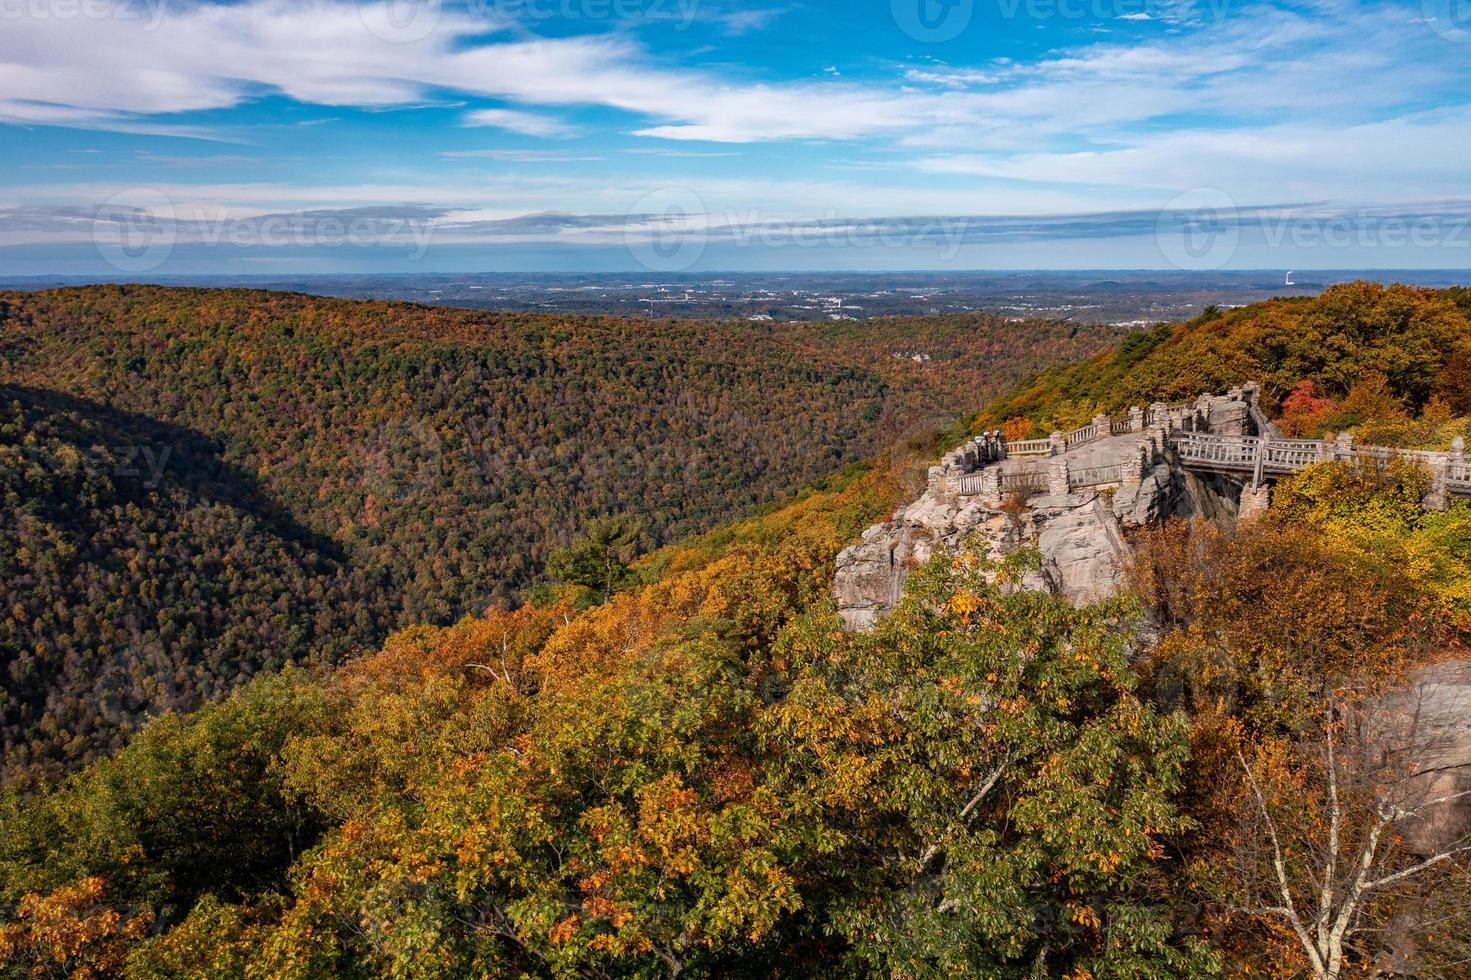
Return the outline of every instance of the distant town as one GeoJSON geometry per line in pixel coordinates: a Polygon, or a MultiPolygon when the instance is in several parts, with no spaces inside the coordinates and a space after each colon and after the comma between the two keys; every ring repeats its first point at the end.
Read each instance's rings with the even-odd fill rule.
{"type": "MultiPolygon", "coordinates": [[[[910,273],[570,274],[486,273],[481,274],[317,275],[294,277],[178,277],[159,280],[178,285],[252,287],[348,298],[372,298],[471,308],[677,318],[771,321],[852,320],[886,316],[921,316],[981,312],[1024,319],[1045,318],[1092,324],[1135,326],[1192,318],[1207,307],[1230,308],[1281,296],[1312,296],[1335,283],[1359,278],[1445,287],[1464,279],[1464,272],[1386,271],[1267,271],[1177,272],[1155,271],[910,273]]],[[[76,282],[63,277],[0,280],[0,288],[37,289],[76,282]]]]}

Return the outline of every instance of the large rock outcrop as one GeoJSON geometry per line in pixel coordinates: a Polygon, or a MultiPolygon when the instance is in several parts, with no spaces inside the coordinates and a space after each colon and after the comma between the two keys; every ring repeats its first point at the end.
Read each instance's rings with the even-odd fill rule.
{"type": "Polygon", "coordinates": [[[840,615],[850,628],[869,628],[896,606],[908,572],[941,550],[955,552],[969,536],[994,558],[1028,545],[1038,550],[1042,557],[1042,569],[1023,583],[1028,587],[1055,591],[1080,604],[1101,600],[1116,593],[1128,549],[1129,531],[1161,522],[1170,516],[1203,516],[1214,519],[1235,517],[1235,489],[1226,481],[1207,483],[1164,460],[1152,466],[1137,485],[1086,489],[1060,494],[1043,494],[990,507],[978,497],[930,490],[889,520],[865,530],[860,541],[838,555],[834,589],[840,615]]]}
{"type": "Polygon", "coordinates": [[[1097,418],[1083,430],[1012,446],[989,434],[947,453],[930,472],[926,491],[889,521],[866,529],[860,541],[838,555],[834,591],[841,617],[850,628],[869,629],[896,606],[907,573],[941,550],[955,552],[968,537],[995,558],[1027,545],[1040,551],[1043,567],[1023,583],[1025,587],[1053,590],[1080,604],[1101,600],[1117,592],[1129,546],[1129,532],[1175,515],[1234,520],[1242,487],[1226,478],[1200,477],[1180,467],[1170,448],[1170,433],[1177,429],[1239,435],[1249,431],[1256,390],[1248,385],[1221,396],[1203,395],[1191,404],[1134,409],[1122,419],[1097,418]]]}

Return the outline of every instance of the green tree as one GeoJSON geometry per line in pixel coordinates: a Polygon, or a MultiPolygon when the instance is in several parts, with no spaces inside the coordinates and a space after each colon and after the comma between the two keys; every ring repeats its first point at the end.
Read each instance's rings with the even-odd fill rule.
{"type": "Polygon", "coordinates": [[[636,554],[642,526],[629,516],[611,516],[592,520],[568,547],[553,552],[548,561],[548,573],[561,584],[577,586],[599,592],[601,602],[605,602],[629,580],[629,563],[636,554]]]}
{"type": "Polygon", "coordinates": [[[797,662],[791,693],[766,713],[766,749],[776,752],[790,805],[811,822],[832,923],[867,970],[893,976],[1200,976],[1212,973],[1216,962],[1199,942],[1178,938],[1159,894],[1165,840],[1186,826],[1172,804],[1189,752],[1182,721],[1159,715],[1137,696],[1125,648],[1131,609],[1120,602],[1075,610],[1061,597],[1013,589],[1031,556],[1021,556],[999,569],[969,549],[957,556],[942,555],[910,577],[900,609],[870,636],[837,635],[825,621],[788,633],[776,657],[797,662]]]}

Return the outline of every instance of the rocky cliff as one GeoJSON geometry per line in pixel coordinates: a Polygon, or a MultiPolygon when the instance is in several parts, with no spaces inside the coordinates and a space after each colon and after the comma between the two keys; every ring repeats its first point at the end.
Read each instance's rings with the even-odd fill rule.
{"type": "MultiPolygon", "coordinates": [[[[1205,396],[1186,406],[1153,406],[1118,420],[1099,417],[1083,436],[1053,434],[1049,452],[1039,456],[1014,456],[996,436],[988,435],[948,453],[931,472],[926,492],[888,521],[868,528],[860,541],[838,555],[834,589],[841,617],[850,628],[868,629],[895,607],[908,572],[940,550],[954,551],[970,536],[993,558],[1029,545],[1041,552],[1042,568],[1024,583],[1027,587],[1057,591],[1079,604],[1103,599],[1117,590],[1132,531],[1176,515],[1235,520],[1242,486],[1224,478],[1204,478],[1186,471],[1170,453],[1168,435],[1173,428],[1242,433],[1255,390],[1246,388],[1223,397],[1205,396]]],[[[1042,447],[1022,444],[1030,453],[1042,447]]]]}
{"type": "Polygon", "coordinates": [[[1029,545],[1042,555],[1042,568],[1025,583],[1030,587],[1055,591],[1080,604],[1100,600],[1116,592],[1128,548],[1128,532],[1175,515],[1234,520],[1240,488],[1227,481],[1205,481],[1163,460],[1152,467],[1137,485],[1081,489],[1063,494],[1046,493],[987,506],[980,498],[928,492],[896,514],[892,520],[866,529],[860,542],[839,554],[834,589],[841,617],[851,628],[868,628],[889,612],[899,599],[907,572],[930,558],[939,549],[954,551],[971,534],[993,558],[1029,545]]]}

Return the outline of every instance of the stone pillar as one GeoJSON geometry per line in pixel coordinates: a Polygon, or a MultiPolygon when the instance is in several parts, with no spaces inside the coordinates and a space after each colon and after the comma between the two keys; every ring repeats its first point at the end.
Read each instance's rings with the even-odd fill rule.
{"type": "Polygon", "coordinates": [[[1453,476],[1459,479],[1466,479],[1465,439],[1458,436],[1453,440],[1449,457],[1453,476]]]}
{"type": "Polygon", "coordinates": [[[1163,423],[1167,420],[1167,410],[1168,406],[1162,402],[1155,402],[1150,405],[1148,423],[1152,426],[1157,426],[1163,423]]]}
{"type": "Polygon", "coordinates": [[[1060,455],[1066,451],[1066,438],[1063,433],[1055,431],[1049,434],[1050,452],[1051,455],[1060,455]]]}
{"type": "Polygon", "coordinates": [[[1098,430],[1098,434],[1100,438],[1105,438],[1111,435],[1111,417],[1105,414],[1099,414],[1093,418],[1092,423],[1098,430]]]}
{"type": "Polygon", "coordinates": [[[1245,485],[1241,494],[1238,511],[1238,521],[1247,522],[1256,520],[1263,516],[1269,508],[1271,497],[1271,488],[1269,484],[1263,483],[1245,485]]]}
{"type": "Polygon", "coordinates": [[[1131,406],[1128,410],[1129,426],[1130,432],[1140,432],[1144,430],[1145,426],[1143,409],[1137,406],[1131,406]]]}
{"type": "Polygon", "coordinates": [[[1003,500],[1001,477],[1001,466],[990,466],[982,472],[980,494],[982,505],[989,507],[1001,507],[1003,500]]]}
{"type": "Polygon", "coordinates": [[[1124,456],[1121,466],[1121,485],[1135,487],[1139,486],[1148,467],[1145,448],[1140,446],[1137,450],[1124,456]]]}
{"type": "Polygon", "coordinates": [[[1059,459],[1052,463],[1048,475],[1048,495],[1058,496],[1067,495],[1070,491],[1070,476],[1068,462],[1064,459],[1059,459]]]}
{"type": "Polygon", "coordinates": [[[1336,459],[1352,459],[1354,456],[1354,437],[1350,432],[1345,431],[1338,434],[1335,440],[1334,453],[1336,459]]]}
{"type": "Polygon", "coordinates": [[[1422,499],[1422,504],[1426,509],[1445,512],[1449,507],[1449,490],[1448,485],[1452,464],[1452,453],[1441,453],[1430,462],[1431,481],[1431,489],[1422,499]]]}
{"type": "Polygon", "coordinates": [[[1167,424],[1155,424],[1150,426],[1148,435],[1149,464],[1161,461],[1169,444],[1169,429],[1167,424]]]}
{"type": "Polygon", "coordinates": [[[945,471],[945,466],[930,466],[927,471],[927,493],[932,496],[942,496],[946,488],[945,471]]]}

